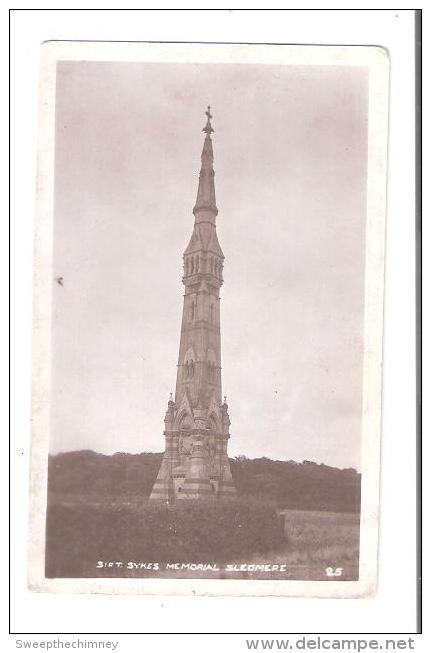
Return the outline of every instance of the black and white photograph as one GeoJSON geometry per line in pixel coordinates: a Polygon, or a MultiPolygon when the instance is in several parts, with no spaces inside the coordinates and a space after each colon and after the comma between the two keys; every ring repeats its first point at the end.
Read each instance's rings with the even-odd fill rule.
{"type": "Polygon", "coordinates": [[[76,591],[124,593],[190,593],[351,597],[372,595],[376,587],[386,165],[388,58],[382,47],[65,43],[43,44],[35,285],[30,588],[39,591],[76,591]]]}

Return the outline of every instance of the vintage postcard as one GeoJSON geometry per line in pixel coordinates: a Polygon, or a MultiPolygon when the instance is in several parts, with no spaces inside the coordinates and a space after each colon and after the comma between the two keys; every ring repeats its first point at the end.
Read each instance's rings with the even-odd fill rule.
{"type": "Polygon", "coordinates": [[[41,46],[41,69],[34,326],[33,413],[29,563],[29,585],[34,591],[328,597],[372,596],[376,592],[377,564],[385,204],[389,61],[386,50],[376,47],[215,44],[47,42],[41,46]]]}

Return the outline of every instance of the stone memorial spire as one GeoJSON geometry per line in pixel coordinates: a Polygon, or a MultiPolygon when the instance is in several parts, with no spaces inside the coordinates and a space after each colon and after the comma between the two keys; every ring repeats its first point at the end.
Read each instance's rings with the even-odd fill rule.
{"type": "Polygon", "coordinates": [[[220,330],[220,288],[223,282],[224,256],[218,241],[215,222],[218,211],[216,204],[213,163],[214,159],[211,135],[214,131],[211,122],[212,116],[208,105],[202,154],[197,197],[193,211],[195,218],[193,231],[188,245],[183,255],[183,282],[185,289],[176,382],[175,397],[169,399],[165,419],[165,452],[150,498],[173,502],[180,499],[191,499],[228,498],[236,495],[227,454],[230,422],[226,400],[222,402],[220,330]]]}

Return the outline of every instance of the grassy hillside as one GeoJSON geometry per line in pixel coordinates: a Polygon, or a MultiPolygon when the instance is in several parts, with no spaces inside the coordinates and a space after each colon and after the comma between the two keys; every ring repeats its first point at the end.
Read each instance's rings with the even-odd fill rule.
{"type": "MultiPolygon", "coordinates": [[[[336,512],[358,512],[360,507],[360,475],[353,469],[342,470],[313,462],[276,461],[265,458],[251,459],[241,456],[230,460],[232,474],[239,495],[251,497],[261,500],[270,500],[280,507],[296,510],[322,510],[336,512]]],[[[162,459],[162,453],[146,453],[136,454],[118,453],[108,456],[85,450],[51,455],[49,461],[49,500],[54,503],[84,499],[98,503],[108,501],[134,503],[139,502],[149,496],[162,459]]]]}

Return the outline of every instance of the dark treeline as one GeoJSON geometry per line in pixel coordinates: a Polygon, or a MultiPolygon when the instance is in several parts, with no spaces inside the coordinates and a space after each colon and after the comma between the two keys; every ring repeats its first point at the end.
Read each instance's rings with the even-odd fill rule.
{"type": "MultiPolygon", "coordinates": [[[[353,469],[340,469],[308,461],[297,463],[293,461],[276,461],[266,458],[249,459],[241,456],[230,460],[233,478],[239,494],[274,501],[281,507],[303,510],[325,510],[339,512],[357,512],[360,507],[360,475],[353,469]]],[[[50,501],[55,501],[57,497],[64,501],[69,496],[71,500],[79,496],[94,500],[124,500],[149,496],[162,459],[162,453],[146,453],[136,454],[120,453],[105,455],[86,450],[50,455],[48,480],[50,501]]]]}
{"type": "Polygon", "coordinates": [[[338,512],[356,512],[360,510],[360,494],[361,476],[352,468],[340,469],[308,461],[300,463],[293,461],[277,461],[266,458],[249,459],[241,456],[230,461],[233,478],[240,494],[251,495],[261,499],[268,498],[273,500],[281,507],[304,510],[324,510],[338,512]]]}

